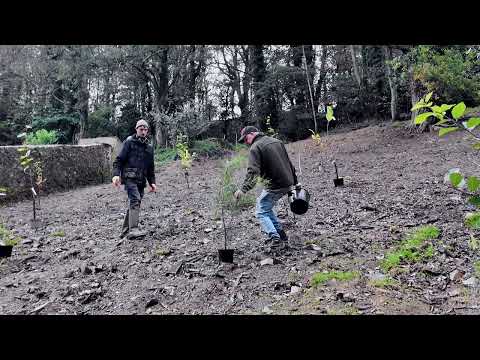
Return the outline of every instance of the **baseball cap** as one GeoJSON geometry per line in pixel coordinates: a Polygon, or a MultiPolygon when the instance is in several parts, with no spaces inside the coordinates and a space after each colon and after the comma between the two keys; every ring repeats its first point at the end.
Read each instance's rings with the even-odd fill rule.
{"type": "Polygon", "coordinates": [[[246,136],[247,135],[251,133],[258,132],[259,132],[259,129],[254,126],[247,126],[242,129],[240,134],[241,136],[238,140],[238,142],[243,142],[246,136]]]}

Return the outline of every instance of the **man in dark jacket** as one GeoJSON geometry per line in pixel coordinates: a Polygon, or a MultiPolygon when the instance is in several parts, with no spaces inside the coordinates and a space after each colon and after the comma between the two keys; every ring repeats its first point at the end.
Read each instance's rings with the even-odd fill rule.
{"type": "Polygon", "coordinates": [[[259,220],[263,230],[269,237],[268,241],[271,242],[272,249],[280,249],[285,247],[288,238],[273,209],[278,200],[291,191],[293,186],[300,188],[297,179],[295,169],[290,160],[284,145],[280,140],[267,136],[263,133],[253,126],[247,126],[241,130],[241,136],[238,142],[244,142],[250,146],[247,173],[244,182],[240,189],[235,192],[236,199],[255,187],[258,176],[265,180],[265,188],[257,199],[256,210],[256,216],[259,220]]]}
{"type": "Polygon", "coordinates": [[[139,120],[136,124],[136,134],[129,136],[124,142],[122,148],[115,161],[113,167],[113,175],[112,182],[115,187],[119,187],[120,183],[124,184],[128,195],[129,205],[125,215],[122,230],[120,237],[123,238],[126,234],[128,239],[138,238],[146,235],[145,231],[140,231],[138,227],[141,201],[144,194],[144,190],[147,180],[150,186],[150,191],[156,192],[153,147],[149,144],[147,138],[149,127],[148,123],[144,120],[139,120]]]}

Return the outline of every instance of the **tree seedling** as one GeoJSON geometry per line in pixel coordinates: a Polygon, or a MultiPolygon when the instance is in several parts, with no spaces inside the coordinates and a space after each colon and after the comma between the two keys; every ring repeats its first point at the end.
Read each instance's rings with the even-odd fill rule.
{"type": "Polygon", "coordinates": [[[183,169],[185,178],[187,183],[187,188],[189,188],[189,179],[188,181],[189,174],[188,170],[189,170],[192,164],[192,161],[195,155],[195,152],[193,155],[189,153],[188,143],[189,142],[185,141],[185,136],[179,135],[177,138],[176,148],[181,160],[181,168],[183,169]]]}
{"type": "Polygon", "coordinates": [[[29,125],[26,126],[26,131],[16,136],[21,139],[23,144],[17,151],[21,154],[19,160],[24,172],[28,177],[30,184],[30,190],[32,195],[33,213],[33,222],[36,230],[36,203],[37,191],[35,190],[34,173],[32,167],[34,159],[30,156],[31,152],[27,145],[27,140],[28,132],[32,127],[29,125]]]}
{"type": "MultiPolygon", "coordinates": [[[[472,117],[467,120],[463,118],[464,114],[467,109],[466,105],[462,102],[455,104],[443,104],[439,106],[434,104],[431,100],[433,93],[432,91],[422,98],[412,107],[411,111],[428,108],[430,111],[422,113],[416,116],[414,123],[418,125],[423,123],[432,116],[439,120],[434,124],[439,130],[440,137],[459,130],[465,131],[474,141],[473,148],[480,151],[480,136],[473,131],[480,125],[480,117],[472,117]]],[[[480,207],[480,179],[475,176],[464,176],[457,167],[449,170],[445,177],[446,182],[450,182],[455,189],[469,196],[468,200],[470,204],[480,207]]]]}
{"type": "Polygon", "coordinates": [[[11,231],[7,229],[2,225],[4,224],[0,224],[0,257],[7,257],[11,256],[12,248],[19,243],[19,238],[14,236],[11,232],[11,231]]]}

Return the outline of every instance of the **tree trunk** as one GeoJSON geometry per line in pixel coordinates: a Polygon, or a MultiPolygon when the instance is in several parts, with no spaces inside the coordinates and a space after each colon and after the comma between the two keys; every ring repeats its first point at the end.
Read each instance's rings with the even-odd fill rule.
{"type": "MultiPolygon", "coordinates": [[[[169,77],[168,68],[168,59],[169,47],[165,47],[161,49],[160,56],[159,72],[157,75],[159,79],[153,82],[156,98],[156,108],[157,112],[162,113],[165,111],[165,107],[167,99],[168,89],[168,81],[169,77]]],[[[162,146],[168,142],[167,133],[165,126],[161,121],[155,121],[155,137],[156,143],[162,146]]]]}
{"type": "Polygon", "coordinates": [[[87,82],[85,76],[81,76],[79,80],[79,84],[78,101],[76,104],[77,111],[79,112],[80,122],[80,130],[78,136],[78,140],[85,137],[87,133],[88,127],[88,108],[89,94],[87,86],[87,82]]]}
{"type": "Polygon", "coordinates": [[[252,69],[254,84],[253,83],[255,107],[255,121],[258,128],[263,131],[266,130],[266,118],[269,114],[268,97],[268,93],[265,88],[266,68],[263,51],[263,45],[255,45],[251,47],[251,54],[250,58],[252,63],[252,69]]]}
{"type": "Polygon", "coordinates": [[[360,74],[356,57],[355,46],[356,45],[351,45],[349,46],[352,62],[352,66],[353,68],[356,81],[360,89],[362,88],[362,78],[360,74]]]}
{"type": "Polygon", "coordinates": [[[321,60],[319,75],[319,78],[316,85],[314,95],[314,101],[315,109],[318,109],[321,100],[323,100],[325,94],[323,93],[322,92],[322,87],[326,77],[326,69],[327,49],[327,45],[322,45],[321,60]]]}
{"type": "Polygon", "coordinates": [[[394,121],[397,116],[397,89],[396,82],[391,65],[389,63],[392,59],[392,49],[388,46],[383,46],[385,57],[385,65],[386,73],[389,83],[391,99],[391,120],[394,121]]]}
{"type": "MultiPolygon", "coordinates": [[[[415,83],[413,71],[413,66],[411,63],[408,70],[410,81],[410,89],[411,101],[412,107],[418,102],[420,98],[417,92],[417,87],[415,83]]],[[[416,117],[418,114],[418,110],[416,110],[411,112],[411,126],[415,126],[414,121],[416,117]]]]}

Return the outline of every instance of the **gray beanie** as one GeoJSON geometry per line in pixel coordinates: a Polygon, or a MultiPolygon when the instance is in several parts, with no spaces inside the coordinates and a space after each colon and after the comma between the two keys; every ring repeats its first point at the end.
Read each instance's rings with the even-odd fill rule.
{"type": "Polygon", "coordinates": [[[149,127],[148,123],[144,120],[143,119],[138,121],[137,122],[135,128],[136,129],[141,126],[145,126],[145,127],[149,128],[149,127]]]}

